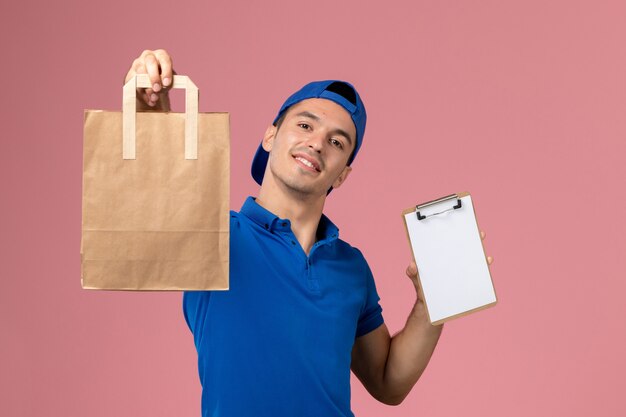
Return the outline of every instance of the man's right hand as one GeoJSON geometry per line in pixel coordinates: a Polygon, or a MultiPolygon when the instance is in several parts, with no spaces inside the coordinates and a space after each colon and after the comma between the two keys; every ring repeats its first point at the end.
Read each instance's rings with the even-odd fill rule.
{"type": "Polygon", "coordinates": [[[170,105],[168,93],[173,81],[174,72],[173,67],[172,60],[168,52],[162,49],[156,50],[144,50],[140,56],[134,60],[125,78],[125,83],[132,77],[138,74],[148,74],[153,88],[144,89],[140,88],[137,89],[137,111],[153,110],[170,111],[170,105]]]}

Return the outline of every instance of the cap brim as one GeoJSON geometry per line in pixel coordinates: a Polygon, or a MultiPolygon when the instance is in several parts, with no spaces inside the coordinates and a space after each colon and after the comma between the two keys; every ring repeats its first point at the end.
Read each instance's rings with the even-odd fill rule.
{"type": "Polygon", "coordinates": [[[263,149],[262,142],[258,148],[254,156],[251,169],[251,173],[254,180],[260,185],[262,185],[264,175],[269,157],[269,153],[263,149]]]}

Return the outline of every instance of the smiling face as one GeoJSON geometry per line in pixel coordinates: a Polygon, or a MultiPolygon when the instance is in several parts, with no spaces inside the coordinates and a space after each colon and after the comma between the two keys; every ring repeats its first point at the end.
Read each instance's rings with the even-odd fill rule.
{"type": "Polygon", "coordinates": [[[351,169],[347,163],[356,143],[356,129],[348,112],[338,104],[326,99],[306,99],[289,108],[279,128],[271,126],[267,129],[263,142],[263,148],[270,153],[265,179],[292,192],[303,195],[324,196],[331,187],[338,188],[346,179],[351,169]]]}

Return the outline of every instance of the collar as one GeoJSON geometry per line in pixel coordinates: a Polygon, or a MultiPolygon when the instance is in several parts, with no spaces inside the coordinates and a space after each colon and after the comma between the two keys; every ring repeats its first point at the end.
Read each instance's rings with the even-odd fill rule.
{"type": "MultiPolygon", "coordinates": [[[[245,201],[240,211],[244,215],[270,232],[279,231],[291,230],[291,224],[289,219],[282,219],[258,204],[253,197],[249,196],[245,201]]],[[[317,241],[338,239],[339,230],[334,223],[322,213],[317,231],[317,241]]]]}

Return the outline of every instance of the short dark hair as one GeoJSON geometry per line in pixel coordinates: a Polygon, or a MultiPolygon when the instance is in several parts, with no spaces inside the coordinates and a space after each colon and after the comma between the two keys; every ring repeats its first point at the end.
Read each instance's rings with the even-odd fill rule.
{"type": "Polygon", "coordinates": [[[279,118],[275,121],[273,125],[276,127],[277,131],[279,130],[288,112],[288,110],[284,112],[283,112],[279,118]]]}

